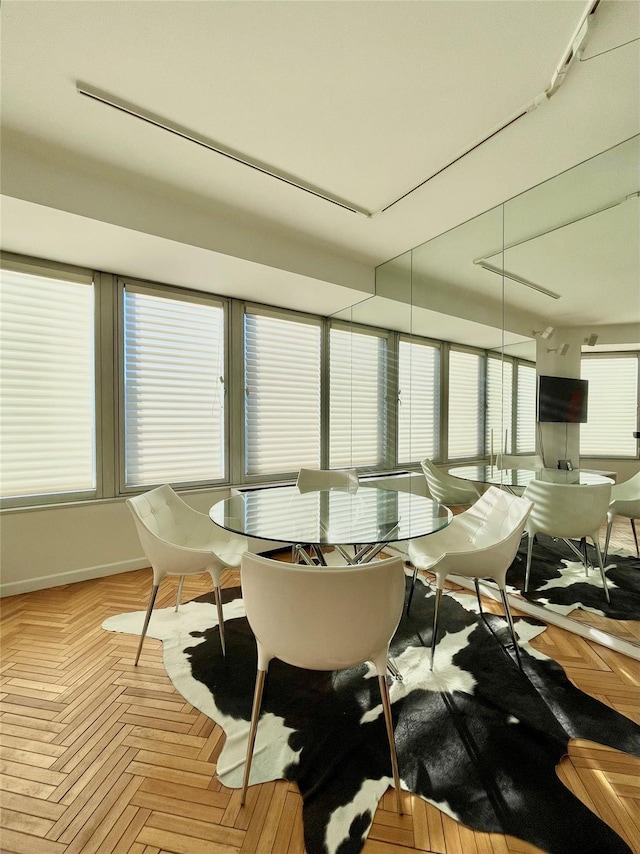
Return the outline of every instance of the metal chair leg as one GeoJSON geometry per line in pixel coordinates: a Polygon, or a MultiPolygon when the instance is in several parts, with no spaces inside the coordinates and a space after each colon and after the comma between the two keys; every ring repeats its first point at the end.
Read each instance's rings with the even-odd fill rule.
{"type": "Polygon", "coordinates": [[[416,579],[417,577],[418,567],[414,565],[414,569],[412,578],[412,582],[410,591],[407,606],[407,617],[409,614],[411,605],[415,589],[416,579]]]}
{"type": "Polygon", "coordinates": [[[636,549],[636,553],[639,558],[640,556],[640,551],[638,542],[638,538],[636,529],[635,520],[632,518],[630,518],[630,521],[634,538],[636,549]]]}
{"type": "Polygon", "coordinates": [[[226,648],[224,630],[224,622],[221,598],[221,590],[219,586],[214,586],[214,594],[216,603],[219,628],[220,639],[223,656],[226,656],[226,648]]]}
{"type": "Polygon", "coordinates": [[[266,673],[266,671],[257,671],[252,711],[244,774],[240,805],[244,805],[249,782],[252,759],[256,736],[257,728],[266,673]]]}
{"type": "Polygon", "coordinates": [[[610,603],[610,596],[605,573],[603,559],[598,538],[598,534],[596,531],[594,534],[593,540],[597,557],[602,580],[607,603],[610,603]]]}
{"type": "Polygon", "coordinates": [[[178,610],[181,602],[181,598],[184,580],[184,576],[180,576],[176,600],[175,611],[176,613],[178,610]]]}
{"type": "MultiPolygon", "coordinates": [[[[603,559],[605,563],[607,562],[611,531],[612,530],[613,518],[611,518],[607,523],[605,542],[604,552],[603,559]]],[[[633,520],[631,520],[632,525],[633,527],[633,520]]],[[[635,527],[634,532],[635,534],[635,527]]],[[[636,542],[637,545],[637,539],[636,542]]]]}
{"type": "Polygon", "coordinates": [[[437,639],[437,632],[440,606],[442,595],[442,590],[439,586],[436,591],[436,599],[434,609],[434,617],[432,633],[432,640],[430,660],[430,670],[433,670],[434,656],[437,639]]]}
{"type": "Polygon", "coordinates": [[[524,592],[527,592],[529,583],[531,564],[532,560],[532,556],[533,542],[534,538],[530,533],[528,541],[527,561],[525,577],[524,592]]]}
{"type": "Polygon", "coordinates": [[[153,608],[158,591],[160,585],[153,585],[145,618],[137,652],[134,664],[134,666],[137,666],[145,637],[147,632],[148,626],[153,608]]]}
{"type": "Polygon", "coordinates": [[[402,814],[403,810],[400,781],[396,749],[394,737],[390,698],[385,675],[379,674],[378,678],[384,713],[387,734],[389,742],[393,777],[396,794],[396,800],[398,813],[402,814]]]}
{"type": "Polygon", "coordinates": [[[513,644],[515,649],[516,656],[519,668],[523,671],[523,667],[519,648],[515,631],[514,624],[506,592],[503,588],[500,588],[500,593],[506,617],[509,627],[513,644]]]}
{"type": "Polygon", "coordinates": [[[480,615],[483,615],[483,611],[482,607],[480,590],[479,583],[479,579],[474,577],[474,582],[476,593],[479,609],[480,615]]]}

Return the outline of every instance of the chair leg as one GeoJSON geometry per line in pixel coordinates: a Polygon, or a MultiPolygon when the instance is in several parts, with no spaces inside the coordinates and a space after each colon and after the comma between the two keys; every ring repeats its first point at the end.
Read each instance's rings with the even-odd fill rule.
{"type": "Polygon", "coordinates": [[[148,626],[153,608],[158,591],[160,585],[153,585],[150,597],[141,635],[137,652],[134,664],[134,666],[137,666],[145,637],[147,632],[148,626]]]}
{"type": "Polygon", "coordinates": [[[638,543],[638,538],[634,519],[630,517],[630,521],[634,538],[636,549],[636,553],[639,558],[640,556],[640,551],[638,543]]]}
{"type": "Polygon", "coordinates": [[[397,809],[399,814],[403,813],[402,797],[396,749],[394,735],[389,692],[386,680],[386,676],[382,674],[378,674],[378,678],[384,713],[387,734],[389,742],[394,785],[396,792],[397,809]]]}
{"type": "Polygon", "coordinates": [[[217,609],[217,613],[219,628],[220,639],[223,656],[226,656],[226,648],[224,630],[224,622],[221,598],[221,590],[219,586],[214,586],[214,595],[217,609]]]}
{"type": "Polygon", "coordinates": [[[183,586],[184,580],[184,576],[180,576],[176,600],[175,611],[176,612],[178,611],[181,600],[183,586]]]}
{"type": "Polygon", "coordinates": [[[515,650],[517,660],[520,670],[523,670],[521,657],[513,620],[506,592],[507,591],[500,587],[500,593],[506,617],[510,631],[512,640],[515,650]]]}
{"type": "Polygon", "coordinates": [[[602,553],[600,547],[598,537],[598,531],[594,532],[593,540],[600,570],[607,603],[610,603],[610,596],[605,573],[602,553]]]}
{"type": "Polygon", "coordinates": [[[430,660],[430,670],[433,670],[434,656],[437,639],[437,632],[440,606],[442,595],[442,588],[438,587],[436,591],[436,599],[434,609],[434,617],[432,633],[432,640],[430,660]]]}
{"type": "Polygon", "coordinates": [[[418,567],[414,565],[414,569],[412,578],[412,582],[410,591],[407,606],[407,617],[409,614],[411,605],[415,589],[416,579],[417,577],[418,567]]]}
{"type": "Polygon", "coordinates": [[[476,592],[477,600],[478,602],[480,615],[483,615],[483,611],[482,607],[480,590],[479,583],[479,579],[474,577],[474,584],[476,592]]]}
{"type": "MultiPolygon", "coordinates": [[[[609,548],[610,538],[612,527],[613,521],[613,517],[607,521],[607,525],[604,552],[603,559],[606,564],[607,561],[608,554],[609,548]]],[[[633,520],[631,520],[632,524],[633,527],[633,520]]]]}
{"type": "Polygon", "coordinates": [[[267,671],[258,670],[257,672],[252,711],[244,774],[240,805],[244,805],[249,782],[252,759],[256,736],[257,728],[266,673],[267,671]]]}
{"type": "Polygon", "coordinates": [[[524,593],[528,591],[529,582],[531,565],[532,559],[532,553],[534,536],[531,534],[529,534],[527,556],[527,561],[525,578],[524,593]]]}

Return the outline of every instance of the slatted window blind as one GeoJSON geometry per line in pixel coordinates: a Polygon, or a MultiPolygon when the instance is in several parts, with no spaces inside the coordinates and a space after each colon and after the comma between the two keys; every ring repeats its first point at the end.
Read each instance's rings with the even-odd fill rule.
{"type": "Polygon", "coordinates": [[[482,406],[483,356],[470,352],[451,349],[449,353],[448,438],[448,456],[449,460],[478,457],[482,455],[483,447],[482,429],[484,421],[482,406]]]}
{"type": "Polygon", "coordinates": [[[517,367],[516,418],[516,454],[529,454],[536,452],[536,366],[524,364],[519,362],[517,367]]]}
{"type": "Polygon", "coordinates": [[[493,454],[504,453],[511,453],[513,445],[512,424],[513,400],[513,363],[509,360],[504,360],[498,357],[488,356],[487,361],[485,442],[486,453],[490,453],[493,446],[493,454]]]}
{"type": "Polygon", "coordinates": [[[333,327],[330,332],[330,467],[375,467],[384,463],[386,455],[387,423],[387,409],[386,396],[388,343],[386,335],[361,332],[333,327]]]}
{"type": "Polygon", "coordinates": [[[188,483],[223,479],[225,475],[224,443],[225,435],[224,364],[224,309],[221,303],[192,299],[187,296],[167,296],[127,285],[124,296],[124,393],[125,483],[127,487],[164,483],[188,483]]]}
{"type": "Polygon", "coordinates": [[[26,496],[96,492],[95,443],[95,375],[94,334],[95,324],[94,287],[89,279],[72,280],[28,274],[11,270],[2,270],[0,278],[1,435],[1,464],[2,498],[26,496]]]}
{"type": "Polygon", "coordinates": [[[439,456],[440,374],[440,351],[438,347],[423,342],[401,339],[399,343],[398,388],[398,463],[407,463],[419,461],[427,457],[433,459],[439,456]]]}
{"type": "Polygon", "coordinates": [[[247,475],[261,475],[294,472],[303,467],[319,468],[320,462],[321,320],[295,320],[272,313],[255,311],[245,313],[245,471],[247,475]]]}
{"type": "Polygon", "coordinates": [[[638,428],[638,356],[634,354],[584,357],[581,363],[581,377],[589,381],[587,424],[580,424],[580,453],[585,456],[614,457],[635,457],[637,453],[637,441],[632,435],[638,428]]]}

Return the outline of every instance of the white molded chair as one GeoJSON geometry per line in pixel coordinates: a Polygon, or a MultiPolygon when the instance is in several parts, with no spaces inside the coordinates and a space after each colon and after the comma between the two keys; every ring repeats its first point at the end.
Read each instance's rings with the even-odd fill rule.
{"type": "Polygon", "coordinates": [[[501,469],[525,469],[536,470],[545,468],[543,457],[537,454],[529,455],[515,455],[499,454],[497,457],[497,467],[501,469]]]}
{"type": "MultiPolygon", "coordinates": [[[[296,485],[301,493],[311,492],[330,489],[339,489],[349,491],[357,491],[359,484],[357,469],[353,468],[347,469],[320,469],[300,468],[296,485]]],[[[324,565],[325,561],[320,547],[312,546],[305,544],[295,544],[292,549],[292,562],[297,563],[301,557],[308,563],[313,563],[308,556],[308,551],[312,551],[316,555],[317,561],[324,565]]],[[[334,545],[341,554],[348,561],[348,556],[342,545],[334,545]]]]}
{"type": "Polygon", "coordinates": [[[271,659],[277,658],[291,665],[307,669],[326,671],[349,668],[368,661],[373,663],[377,671],[389,744],[398,811],[403,811],[389,695],[386,676],[389,645],[399,623],[403,609],[405,585],[402,561],[399,557],[357,565],[334,568],[330,573],[316,568],[290,564],[246,553],[241,559],[241,580],[247,619],[255,635],[258,655],[257,672],[241,800],[244,804],[248,785],[265,678],[271,659]]]}
{"type": "Polygon", "coordinates": [[[482,496],[467,510],[455,516],[449,526],[430,535],[410,541],[408,551],[410,560],[414,565],[413,582],[407,608],[409,614],[418,569],[426,570],[436,575],[436,591],[430,665],[432,670],[437,639],[438,618],[444,583],[449,574],[474,579],[479,606],[482,614],[479,585],[479,579],[492,579],[498,586],[519,665],[520,655],[506,592],[506,574],[515,557],[532,505],[530,501],[510,494],[491,485],[482,496]]]}
{"type": "Polygon", "coordinates": [[[590,485],[562,484],[533,480],[528,484],[523,495],[534,504],[526,526],[529,537],[524,591],[528,591],[534,536],[539,533],[564,540],[586,564],[586,553],[582,554],[571,541],[590,537],[594,543],[607,603],[610,599],[598,536],[598,532],[606,517],[611,495],[611,483],[590,485]]]}
{"type": "Polygon", "coordinates": [[[426,458],[420,463],[427,481],[428,488],[432,499],[446,506],[464,504],[472,504],[478,499],[480,492],[471,482],[465,484],[462,480],[442,471],[430,460],[426,458]]]}
{"type": "Polygon", "coordinates": [[[331,470],[300,468],[296,485],[300,492],[306,492],[330,489],[336,489],[357,490],[359,483],[358,475],[356,468],[337,470],[339,469],[331,470]]]}
{"type": "Polygon", "coordinates": [[[144,494],[130,498],[126,502],[133,516],[142,547],[153,571],[153,586],[135,660],[137,666],[160,583],[166,575],[180,576],[176,605],[176,612],[179,606],[184,576],[209,571],[214,585],[222,650],[225,654],[224,626],[220,590],[220,576],[223,569],[239,566],[242,554],[248,549],[248,539],[228,532],[216,525],[208,516],[193,509],[182,500],[169,485],[163,485],[144,494]]]}
{"type": "Polygon", "coordinates": [[[630,519],[636,547],[636,553],[640,557],[635,519],[640,519],[640,471],[628,480],[619,484],[614,484],[611,489],[611,499],[607,513],[607,526],[604,553],[604,561],[606,562],[608,553],[611,531],[614,517],[617,515],[626,517],[630,519]]]}

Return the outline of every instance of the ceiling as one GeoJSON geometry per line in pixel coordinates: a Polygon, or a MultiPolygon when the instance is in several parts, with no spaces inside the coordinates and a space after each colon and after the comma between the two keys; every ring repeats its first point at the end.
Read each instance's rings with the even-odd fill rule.
{"type": "MultiPolygon", "coordinates": [[[[638,54],[640,3],[602,0],[590,22],[587,41],[554,95],[543,98],[591,3],[580,0],[363,0],[324,2],[181,0],[91,0],[2,0],[2,247],[7,250],[329,315],[375,291],[374,267],[629,138],[640,131],[638,54]],[[78,83],[235,156],[237,160],[78,93],[78,83]],[[237,161],[248,160],[314,193],[237,161]]],[[[630,317],[617,301],[573,291],[565,315],[579,322],[623,323],[630,317]]],[[[528,271],[531,261],[524,256],[517,261],[528,271]]]]}

